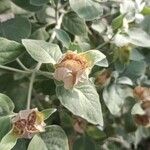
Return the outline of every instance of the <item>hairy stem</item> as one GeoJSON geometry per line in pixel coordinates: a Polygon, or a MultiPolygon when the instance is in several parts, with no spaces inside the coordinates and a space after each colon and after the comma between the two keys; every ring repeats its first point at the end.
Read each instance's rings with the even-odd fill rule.
{"type": "Polygon", "coordinates": [[[22,68],[22,69],[26,70],[30,70],[25,66],[23,66],[25,65],[21,62],[19,58],[16,59],[16,60],[18,63],[22,68]]]}
{"type": "Polygon", "coordinates": [[[34,82],[35,78],[36,72],[37,71],[40,69],[41,65],[41,63],[38,63],[35,69],[32,73],[30,80],[28,92],[27,103],[27,107],[25,108],[30,109],[31,102],[32,92],[34,82]]]}
{"type": "Polygon", "coordinates": [[[27,71],[16,69],[11,67],[0,65],[0,68],[3,69],[11,71],[25,74],[29,74],[33,72],[30,70],[25,70],[27,71]]]}

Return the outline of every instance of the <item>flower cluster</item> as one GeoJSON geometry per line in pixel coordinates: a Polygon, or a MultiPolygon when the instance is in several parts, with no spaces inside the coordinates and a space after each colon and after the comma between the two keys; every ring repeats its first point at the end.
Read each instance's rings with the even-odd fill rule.
{"type": "Polygon", "coordinates": [[[150,88],[137,86],[137,88],[136,86],[133,92],[136,98],[140,101],[141,105],[141,107],[144,111],[145,113],[142,115],[138,115],[140,114],[135,115],[135,120],[137,124],[142,125],[148,127],[150,127],[150,88]]]}
{"type": "Polygon", "coordinates": [[[20,111],[12,120],[13,128],[12,130],[14,134],[20,138],[31,138],[37,133],[46,131],[45,130],[46,123],[45,125],[44,121],[44,117],[43,113],[39,112],[36,107],[35,109],[25,110],[20,111]]]}

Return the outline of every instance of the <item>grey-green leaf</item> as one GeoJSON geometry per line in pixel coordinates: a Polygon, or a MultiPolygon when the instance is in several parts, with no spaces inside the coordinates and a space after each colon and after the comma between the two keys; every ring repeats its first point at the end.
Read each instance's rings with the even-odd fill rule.
{"type": "Polygon", "coordinates": [[[99,17],[103,14],[103,9],[100,4],[95,2],[91,0],[69,0],[71,8],[82,18],[89,21],[89,20],[93,20],[99,17]]]}
{"type": "Polygon", "coordinates": [[[64,47],[65,45],[66,49],[67,47],[68,49],[71,42],[71,40],[69,36],[64,30],[60,29],[55,29],[57,39],[61,41],[64,47]]]}
{"type": "Polygon", "coordinates": [[[72,112],[74,115],[79,116],[85,119],[89,122],[93,124],[97,124],[103,126],[103,120],[101,106],[99,99],[99,96],[93,84],[89,83],[82,84],[75,87],[73,89],[67,90],[62,86],[58,86],[56,90],[57,94],[58,97],[62,105],[72,112]]]}
{"type": "Polygon", "coordinates": [[[86,25],[84,20],[79,17],[76,13],[72,12],[68,12],[63,18],[63,20],[62,24],[65,30],[73,34],[74,35],[84,35],[86,32],[86,25]]]}
{"type": "Polygon", "coordinates": [[[4,38],[0,38],[0,46],[1,44],[0,49],[0,64],[5,64],[10,62],[14,60],[25,50],[23,46],[20,44],[14,41],[11,41],[4,38]]]}
{"type": "Polygon", "coordinates": [[[59,60],[62,55],[61,51],[58,45],[50,43],[40,40],[23,39],[22,42],[25,47],[27,51],[31,56],[34,59],[39,62],[44,63],[50,63],[54,64],[59,60]]]}
{"type": "Polygon", "coordinates": [[[0,94],[0,116],[6,116],[13,113],[14,108],[14,104],[13,103],[9,97],[1,93],[0,94]]]}
{"type": "Polygon", "coordinates": [[[13,19],[11,19],[5,22],[1,23],[0,32],[0,36],[7,38],[11,40],[17,41],[20,42],[21,40],[21,39],[29,37],[31,33],[31,25],[27,18],[23,17],[16,17],[13,19]]]}
{"type": "Polygon", "coordinates": [[[41,139],[42,138],[37,135],[36,135],[32,138],[31,142],[30,142],[27,150],[38,150],[36,149],[41,150],[48,150],[45,143],[43,143],[45,142],[41,139]]]}
{"type": "Polygon", "coordinates": [[[11,150],[15,145],[17,141],[17,137],[14,135],[13,134],[11,130],[9,133],[4,136],[0,143],[0,150],[11,150]]]}
{"type": "Polygon", "coordinates": [[[119,116],[123,105],[126,98],[127,97],[132,95],[132,90],[126,86],[114,84],[110,85],[110,86],[105,88],[103,92],[103,98],[105,102],[106,105],[111,113],[112,114],[116,116],[119,116]]]}
{"type": "Polygon", "coordinates": [[[47,147],[48,150],[69,150],[68,141],[67,137],[65,133],[61,127],[56,125],[50,125],[52,126],[48,126],[46,129],[46,132],[42,133],[41,132],[41,137],[45,143],[47,147]]]}

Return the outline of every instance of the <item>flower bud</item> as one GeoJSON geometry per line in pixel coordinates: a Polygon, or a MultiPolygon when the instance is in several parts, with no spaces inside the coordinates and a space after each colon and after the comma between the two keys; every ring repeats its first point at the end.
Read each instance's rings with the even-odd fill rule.
{"type": "Polygon", "coordinates": [[[64,85],[65,88],[67,89],[74,88],[72,87],[80,82],[83,82],[83,80],[87,79],[89,71],[89,64],[86,58],[83,56],[74,52],[69,51],[64,55],[56,65],[56,68],[54,74],[54,78],[59,81],[63,81],[64,85]]]}

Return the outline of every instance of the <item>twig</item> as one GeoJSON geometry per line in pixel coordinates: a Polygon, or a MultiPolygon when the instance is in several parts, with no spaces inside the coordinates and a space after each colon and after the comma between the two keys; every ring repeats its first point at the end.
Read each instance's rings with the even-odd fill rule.
{"type": "Polygon", "coordinates": [[[35,78],[36,72],[37,71],[40,69],[41,65],[41,63],[38,63],[35,69],[32,73],[30,80],[28,92],[27,103],[27,109],[30,109],[31,102],[32,92],[34,82],[35,78]]]}
{"type": "Polygon", "coordinates": [[[29,74],[33,72],[29,70],[27,70],[25,71],[17,69],[11,67],[0,65],[0,68],[3,69],[16,72],[25,74],[29,74]]]}
{"type": "Polygon", "coordinates": [[[22,69],[26,70],[30,70],[25,66],[23,66],[25,65],[21,62],[19,58],[16,59],[16,60],[18,63],[22,68],[22,69]]]}

